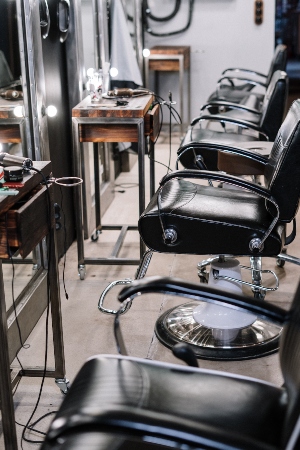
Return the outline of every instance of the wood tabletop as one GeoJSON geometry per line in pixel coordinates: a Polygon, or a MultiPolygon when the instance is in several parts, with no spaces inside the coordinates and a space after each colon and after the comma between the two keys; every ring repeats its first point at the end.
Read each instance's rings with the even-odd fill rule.
{"type": "Polygon", "coordinates": [[[153,100],[153,95],[143,95],[143,96],[124,98],[126,97],[118,98],[129,102],[126,106],[116,106],[117,98],[102,98],[100,102],[98,103],[91,102],[90,96],[87,97],[72,109],[72,117],[77,118],[125,118],[143,118],[149,109],[153,100]]]}
{"type": "MultiPolygon", "coordinates": [[[[18,189],[19,193],[16,195],[6,195],[0,194],[0,215],[8,211],[13,205],[34,188],[43,181],[42,176],[38,173],[34,171],[29,172],[24,174],[23,181],[19,183],[23,186],[18,189]]],[[[34,161],[32,166],[39,170],[43,173],[46,178],[51,174],[51,161],[34,161]]]]}

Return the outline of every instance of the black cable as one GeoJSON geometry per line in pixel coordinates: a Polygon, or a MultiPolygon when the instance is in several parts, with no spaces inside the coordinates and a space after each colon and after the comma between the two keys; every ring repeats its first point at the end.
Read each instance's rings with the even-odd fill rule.
{"type": "MultiPolygon", "coordinates": [[[[42,435],[46,435],[47,433],[34,428],[34,426],[38,423],[43,419],[48,416],[54,414],[55,414],[59,411],[52,411],[45,414],[39,418],[29,426],[27,428],[34,432],[35,432],[42,435]]],[[[17,421],[15,421],[16,424],[24,428],[27,425],[22,424],[17,421]]],[[[34,441],[32,442],[39,443],[43,443],[43,441],[34,441]]]]}
{"type": "Polygon", "coordinates": [[[63,221],[64,239],[64,250],[63,269],[62,278],[64,291],[65,293],[65,297],[68,301],[69,297],[69,296],[66,289],[65,281],[65,277],[66,259],[67,247],[66,238],[67,234],[66,225],[65,214],[63,208],[63,195],[62,186],[60,186],[61,200],[61,212],[63,217],[63,221]]]}
{"type": "MultiPolygon", "coordinates": [[[[158,105],[159,103],[161,117],[159,129],[157,136],[154,142],[155,145],[161,132],[163,121],[163,110],[162,106],[164,105],[168,107],[170,111],[170,121],[169,123],[171,128],[171,117],[173,117],[177,124],[181,124],[182,122],[181,118],[179,114],[175,108],[171,105],[171,101],[169,105],[162,97],[157,94],[153,92],[149,91],[149,93],[151,93],[155,98],[158,105]]],[[[148,153],[148,158],[155,162],[156,163],[161,165],[167,168],[167,173],[173,170],[171,169],[170,165],[171,153],[171,147],[170,149],[169,157],[169,161],[168,165],[156,160],[148,153]]],[[[170,135],[170,148],[171,146],[171,129],[169,133],[170,135]]]]}
{"type": "Polygon", "coordinates": [[[147,11],[147,7],[145,7],[145,3],[148,3],[144,0],[142,6],[142,12],[144,27],[146,31],[147,32],[153,36],[162,37],[164,37],[176,35],[184,32],[190,27],[192,20],[194,5],[194,0],[189,0],[189,11],[187,23],[183,28],[170,32],[162,33],[154,32],[150,27],[148,20],[147,11]]]}
{"type": "MultiPolygon", "coordinates": [[[[49,274],[50,268],[50,260],[49,256],[52,251],[52,244],[51,239],[48,239],[48,266],[47,289],[47,297],[46,320],[45,343],[44,365],[42,379],[39,391],[37,400],[33,410],[26,424],[23,429],[21,437],[21,446],[22,450],[23,450],[23,441],[31,443],[42,443],[41,441],[37,441],[26,438],[25,434],[27,429],[30,429],[29,424],[33,417],[36,411],[40,401],[43,388],[46,376],[48,353],[49,326],[50,306],[50,278],[49,274]]],[[[32,167],[31,170],[35,171],[41,175],[46,186],[47,192],[47,204],[49,231],[50,232],[51,228],[51,224],[50,220],[51,216],[51,199],[48,184],[46,178],[42,172],[38,169],[32,167]]]]}
{"type": "Polygon", "coordinates": [[[176,0],[175,6],[173,11],[172,12],[172,13],[167,16],[161,17],[154,16],[151,12],[151,11],[148,5],[148,0],[143,0],[143,4],[145,4],[145,13],[150,19],[154,21],[161,22],[168,21],[174,18],[178,12],[180,8],[181,4],[181,0],[176,0]]]}

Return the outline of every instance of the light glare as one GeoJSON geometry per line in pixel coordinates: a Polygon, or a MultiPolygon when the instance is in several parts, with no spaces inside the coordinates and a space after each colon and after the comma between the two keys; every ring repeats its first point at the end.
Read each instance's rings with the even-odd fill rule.
{"type": "Polygon", "coordinates": [[[113,67],[110,69],[110,73],[111,77],[116,77],[118,74],[118,69],[113,67]]]}
{"type": "Polygon", "coordinates": [[[23,110],[23,106],[19,105],[20,106],[16,106],[14,109],[14,113],[15,117],[16,117],[20,118],[24,116],[23,110]]]}
{"type": "Polygon", "coordinates": [[[53,105],[49,105],[46,109],[46,113],[48,117],[55,117],[57,114],[57,108],[53,105]]]}

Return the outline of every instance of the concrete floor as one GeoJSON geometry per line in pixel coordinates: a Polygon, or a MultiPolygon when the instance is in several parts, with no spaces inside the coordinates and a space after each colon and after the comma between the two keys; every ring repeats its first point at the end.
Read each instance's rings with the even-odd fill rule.
{"type": "MultiPolygon", "coordinates": [[[[65,284],[69,299],[65,298],[63,285],[61,289],[62,315],[65,347],[66,375],[71,382],[81,366],[89,356],[102,353],[115,354],[116,350],[113,334],[113,317],[99,312],[97,306],[100,294],[110,281],[126,278],[134,278],[136,266],[87,266],[85,280],[80,280],[77,273],[77,250],[75,241],[67,252],[65,264],[65,284]]],[[[156,319],[163,311],[176,304],[184,303],[183,299],[176,299],[161,295],[146,295],[137,299],[128,313],[121,317],[125,341],[130,355],[182,364],[157,339],[153,331],[156,319]]],[[[136,224],[138,217],[137,163],[130,172],[121,174],[116,181],[115,199],[103,217],[103,223],[136,224]]],[[[272,382],[279,386],[282,382],[277,353],[266,357],[243,361],[217,361],[199,360],[200,367],[219,370],[251,376],[272,382]]],[[[197,264],[203,257],[154,254],[147,275],[158,275],[175,276],[198,283],[197,264]]],[[[288,308],[299,280],[299,267],[287,263],[284,268],[278,268],[274,259],[266,258],[263,263],[263,268],[274,270],[280,279],[279,291],[267,294],[266,301],[288,308]]],[[[37,401],[41,380],[23,377],[14,396],[16,421],[25,425],[37,401]]],[[[22,363],[28,365],[43,365],[45,333],[45,316],[43,316],[28,339],[29,349],[20,351],[19,356],[22,363]]],[[[39,404],[33,420],[37,419],[50,411],[56,411],[64,397],[51,379],[46,379],[39,404]]],[[[98,242],[85,241],[85,252],[86,256],[107,256],[116,238],[116,233],[107,231],[101,234],[98,242]]],[[[139,240],[137,232],[129,232],[120,256],[137,258],[139,254],[139,240]]],[[[169,155],[169,147],[167,135],[161,137],[156,149],[156,160],[168,165],[169,155]]],[[[113,308],[117,306],[116,297],[118,288],[114,289],[106,299],[106,307],[113,308]]],[[[289,246],[288,253],[300,257],[299,237],[289,246]]],[[[179,141],[179,136],[174,136],[172,144],[172,154],[171,167],[175,167],[175,156],[179,141]]],[[[157,182],[166,172],[166,168],[160,164],[156,164],[157,182]]],[[[36,427],[43,431],[47,430],[51,416],[41,421],[36,427]]],[[[41,444],[30,444],[23,441],[23,449],[39,448],[41,444]]],[[[53,352],[50,338],[49,347],[49,366],[53,361],[53,352]]],[[[41,436],[33,432],[25,436],[34,440],[40,440],[41,436]]],[[[22,448],[20,442],[22,427],[17,425],[19,448],[22,448]]],[[[62,281],[64,261],[60,262],[60,277],[62,281]]],[[[248,265],[248,258],[240,258],[241,263],[248,265]]],[[[268,274],[264,280],[267,285],[271,280],[268,274]]],[[[0,441],[0,448],[4,448],[3,442],[0,441]]],[[[21,280],[21,273],[16,279],[21,280]]]]}

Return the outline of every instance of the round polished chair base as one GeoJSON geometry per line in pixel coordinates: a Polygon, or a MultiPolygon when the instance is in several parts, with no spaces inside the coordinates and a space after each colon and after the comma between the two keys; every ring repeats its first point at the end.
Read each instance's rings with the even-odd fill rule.
{"type": "Polygon", "coordinates": [[[197,358],[213,360],[239,360],[256,358],[272,354],[278,350],[279,342],[279,338],[282,328],[270,322],[259,319],[246,328],[238,329],[236,335],[233,339],[220,339],[215,336],[222,335],[222,330],[215,330],[205,327],[194,320],[193,313],[194,309],[201,302],[190,302],[168,310],[159,317],[156,323],[155,331],[158,338],[165,346],[172,348],[175,344],[184,342],[190,344],[197,358]]]}

